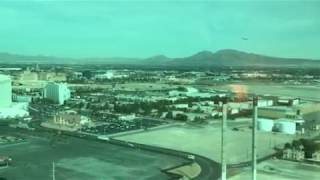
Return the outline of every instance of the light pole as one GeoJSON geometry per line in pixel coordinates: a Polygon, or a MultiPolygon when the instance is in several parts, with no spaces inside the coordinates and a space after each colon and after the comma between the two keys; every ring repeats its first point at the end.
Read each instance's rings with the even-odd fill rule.
{"type": "Polygon", "coordinates": [[[257,172],[256,168],[257,158],[256,138],[257,121],[258,107],[258,98],[259,97],[255,96],[253,98],[253,115],[252,132],[252,180],[256,180],[256,176],[257,172]]]}
{"type": "Polygon", "coordinates": [[[225,152],[224,141],[225,131],[227,127],[227,105],[225,101],[222,106],[222,117],[221,134],[221,180],[226,180],[226,170],[227,172],[225,157],[225,152]]]}
{"type": "Polygon", "coordinates": [[[55,162],[53,160],[52,167],[52,176],[53,180],[57,179],[55,177],[55,162]]]}

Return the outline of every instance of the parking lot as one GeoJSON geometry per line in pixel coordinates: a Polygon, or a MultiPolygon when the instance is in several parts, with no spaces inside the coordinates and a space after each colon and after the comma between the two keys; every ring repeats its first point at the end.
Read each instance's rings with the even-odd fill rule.
{"type": "Polygon", "coordinates": [[[167,122],[153,120],[151,119],[146,119],[140,118],[130,121],[110,120],[109,121],[102,124],[98,125],[95,127],[89,127],[81,129],[82,132],[90,133],[94,134],[105,135],[123,132],[134,130],[151,128],[154,127],[165,124],[167,122]]]}
{"type": "MultiPolygon", "coordinates": [[[[149,131],[117,137],[120,140],[144,144],[161,147],[183,151],[193,153],[204,156],[218,162],[220,161],[221,143],[221,130],[218,124],[212,124],[201,127],[192,126],[188,125],[184,125],[149,131]]],[[[248,128],[236,131],[233,126],[225,131],[225,145],[227,157],[226,161],[230,164],[236,164],[236,163],[249,161],[251,157],[251,130],[248,128]]],[[[276,146],[283,147],[284,143],[289,142],[296,138],[296,136],[283,134],[278,134],[266,132],[258,132],[257,135],[258,159],[269,155],[275,153],[274,147],[276,146]]]]}

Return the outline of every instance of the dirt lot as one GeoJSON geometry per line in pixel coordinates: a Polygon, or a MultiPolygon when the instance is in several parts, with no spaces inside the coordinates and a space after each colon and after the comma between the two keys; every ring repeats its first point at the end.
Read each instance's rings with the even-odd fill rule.
{"type": "MultiPolygon", "coordinates": [[[[217,124],[215,124],[202,127],[194,127],[186,125],[179,127],[174,127],[129,135],[121,137],[117,139],[163,147],[190,152],[208,157],[216,161],[220,161],[220,150],[221,144],[220,137],[221,131],[217,124]]],[[[249,129],[242,131],[234,131],[230,129],[226,132],[226,150],[228,163],[235,163],[247,161],[251,158],[251,132],[249,129]]],[[[258,147],[258,157],[263,157],[274,152],[273,147],[276,145],[282,145],[286,142],[292,141],[296,136],[291,135],[277,134],[266,132],[259,132],[257,137],[258,147]]]]}
{"type": "MultiPolygon", "coordinates": [[[[283,160],[269,160],[267,161],[262,163],[258,165],[257,174],[257,179],[262,180],[272,180],[270,179],[279,180],[318,180],[320,177],[320,166],[304,164],[303,163],[287,161],[283,160]]],[[[247,169],[241,173],[235,176],[230,178],[230,180],[238,180],[251,179],[251,172],[249,168],[247,169]]]]}

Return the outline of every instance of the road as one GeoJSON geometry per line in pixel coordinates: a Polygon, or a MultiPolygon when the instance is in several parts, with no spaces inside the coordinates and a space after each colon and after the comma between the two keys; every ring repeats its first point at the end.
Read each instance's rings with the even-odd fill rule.
{"type": "Polygon", "coordinates": [[[221,167],[219,163],[212,160],[203,156],[186,152],[170,149],[158,147],[130,142],[130,143],[124,141],[111,139],[110,141],[109,139],[109,143],[113,143],[131,148],[144,150],[149,151],[160,154],[172,155],[178,157],[183,158],[189,161],[191,160],[187,159],[188,155],[192,155],[196,158],[195,159],[194,161],[201,167],[201,171],[200,175],[195,179],[202,180],[215,180],[220,178],[220,167],[221,167]]]}

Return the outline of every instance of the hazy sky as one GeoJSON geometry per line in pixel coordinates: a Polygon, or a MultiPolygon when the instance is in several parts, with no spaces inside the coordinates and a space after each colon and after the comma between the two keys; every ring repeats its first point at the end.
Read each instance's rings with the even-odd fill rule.
{"type": "Polygon", "coordinates": [[[164,54],[170,57],[188,56],[202,50],[215,51],[221,49],[230,48],[269,55],[285,57],[300,57],[320,59],[320,1],[304,0],[300,1],[294,0],[286,1],[254,0],[248,1],[240,0],[232,1],[228,0],[220,1],[172,1],[151,0],[147,1],[127,0],[110,1],[106,0],[30,0],[0,0],[0,52],[7,52],[20,54],[65,56],[70,57],[111,57],[115,56],[134,57],[147,57],[159,54],[164,54]],[[242,40],[243,36],[250,40],[242,40]]]}

